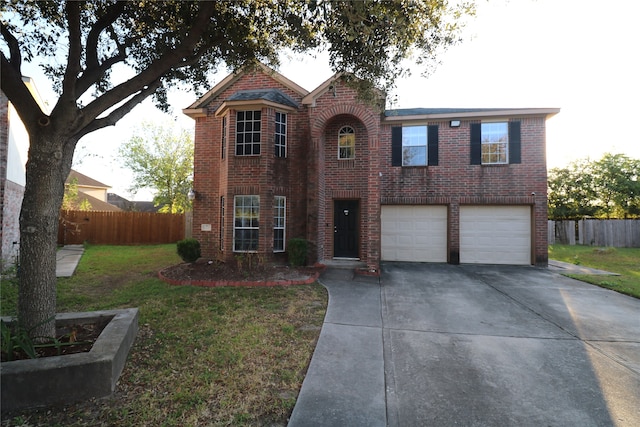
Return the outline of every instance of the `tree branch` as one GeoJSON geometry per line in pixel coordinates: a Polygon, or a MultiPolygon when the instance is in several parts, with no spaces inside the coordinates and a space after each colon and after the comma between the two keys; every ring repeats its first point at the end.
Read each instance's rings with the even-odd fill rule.
{"type": "Polygon", "coordinates": [[[119,1],[109,7],[104,15],[99,18],[88,33],[86,45],[86,67],[88,70],[99,67],[98,46],[100,35],[104,30],[114,23],[124,10],[125,2],[119,1]]]}
{"type": "Polygon", "coordinates": [[[95,119],[84,128],[77,134],[79,138],[91,132],[105,127],[114,125],[123,117],[127,114],[137,105],[149,96],[154,93],[161,84],[161,80],[159,79],[144,88],[119,107],[103,118],[99,118],[95,119]]]}
{"type": "Polygon", "coordinates": [[[0,87],[2,90],[11,101],[12,105],[16,108],[18,114],[25,125],[28,131],[34,130],[38,124],[38,120],[46,116],[23,81],[19,67],[16,69],[5,56],[2,52],[0,62],[0,87]]]}
{"type": "Polygon", "coordinates": [[[76,97],[75,84],[78,78],[81,67],[82,45],[81,35],[80,6],[78,2],[72,1],[67,1],[65,8],[67,18],[69,35],[69,48],[66,69],[62,86],[62,94],[56,107],[61,106],[65,109],[69,107],[76,108],[76,97]]]}
{"type": "Polygon", "coordinates": [[[4,24],[0,22],[0,32],[5,40],[5,41],[9,47],[9,53],[10,57],[8,62],[13,68],[19,72],[21,68],[22,56],[20,50],[18,41],[8,28],[4,24]]]}
{"type": "MultiPolygon", "coordinates": [[[[199,57],[200,52],[194,55],[196,49],[208,27],[215,8],[215,2],[200,2],[200,9],[186,38],[180,45],[166,52],[138,75],[106,92],[83,108],[84,124],[79,127],[84,129],[95,119],[114,105],[137,93],[147,93],[145,87],[152,87],[154,82],[166,74],[169,70],[182,67],[190,64],[199,57]]],[[[153,93],[149,92],[147,96],[153,93]]]]}

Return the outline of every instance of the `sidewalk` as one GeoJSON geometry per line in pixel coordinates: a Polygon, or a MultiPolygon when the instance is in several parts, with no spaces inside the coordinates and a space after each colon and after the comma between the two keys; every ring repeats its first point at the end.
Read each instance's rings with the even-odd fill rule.
{"type": "Polygon", "coordinates": [[[66,245],[58,250],[56,256],[56,277],[71,277],[74,273],[80,259],[84,253],[84,249],[83,245],[66,245]]]}
{"type": "Polygon", "coordinates": [[[563,274],[564,273],[574,274],[597,275],[604,275],[619,276],[620,274],[592,268],[560,261],[550,259],[548,262],[548,266],[549,270],[563,274]]]}

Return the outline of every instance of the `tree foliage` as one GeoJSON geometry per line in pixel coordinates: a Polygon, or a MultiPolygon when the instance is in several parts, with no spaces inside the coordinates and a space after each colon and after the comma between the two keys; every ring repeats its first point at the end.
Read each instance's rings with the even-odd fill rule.
{"type": "Polygon", "coordinates": [[[129,190],[135,193],[144,188],[154,189],[154,206],[160,206],[160,212],[177,213],[182,213],[190,209],[191,204],[187,197],[192,184],[194,144],[190,133],[185,130],[177,132],[169,126],[143,123],[129,141],[121,145],[119,152],[125,166],[133,172],[134,180],[129,190]]]}
{"type": "Polygon", "coordinates": [[[452,7],[440,0],[375,0],[367,1],[309,0],[159,1],[139,0],[134,2],[110,0],[88,2],[66,1],[9,0],[0,4],[1,63],[0,78],[1,88],[16,109],[30,136],[30,150],[26,170],[27,178],[21,213],[21,281],[17,316],[27,328],[36,326],[34,335],[51,336],[54,330],[52,318],[55,311],[55,241],[58,213],[63,197],[65,180],[70,170],[76,144],[86,134],[114,124],[144,99],[152,95],[160,107],[167,109],[167,89],[181,83],[190,88],[202,88],[208,85],[207,76],[222,65],[234,70],[255,60],[277,67],[279,53],[286,50],[301,52],[313,49],[327,50],[333,70],[350,73],[381,88],[388,88],[396,78],[406,72],[402,59],[411,58],[413,63],[432,64],[440,51],[458,40],[460,16],[474,11],[471,2],[452,7]],[[43,112],[22,80],[22,61],[39,61],[53,81],[59,97],[50,114],[43,112]]]}
{"type": "Polygon", "coordinates": [[[578,219],[586,217],[607,218],[629,218],[640,217],[640,160],[630,158],[623,154],[613,154],[607,153],[599,160],[582,159],[571,163],[566,168],[554,168],[549,171],[548,186],[549,219],[578,219]]]}
{"type": "Polygon", "coordinates": [[[92,210],[92,206],[88,199],[80,197],[80,192],[78,188],[78,180],[75,176],[70,182],[66,184],[62,204],[62,209],[72,210],[75,209],[82,211],[88,211],[92,210]]]}

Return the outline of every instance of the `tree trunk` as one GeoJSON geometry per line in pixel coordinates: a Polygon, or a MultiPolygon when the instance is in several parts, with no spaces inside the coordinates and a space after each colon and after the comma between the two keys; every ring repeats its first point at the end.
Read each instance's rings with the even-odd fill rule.
{"type": "Polygon", "coordinates": [[[18,306],[18,321],[22,327],[28,330],[31,337],[39,341],[55,335],[56,293],[56,255],[59,212],[64,194],[64,183],[70,171],[75,141],[55,133],[48,125],[40,132],[30,134],[29,158],[26,167],[26,186],[20,216],[20,264],[18,306]]]}

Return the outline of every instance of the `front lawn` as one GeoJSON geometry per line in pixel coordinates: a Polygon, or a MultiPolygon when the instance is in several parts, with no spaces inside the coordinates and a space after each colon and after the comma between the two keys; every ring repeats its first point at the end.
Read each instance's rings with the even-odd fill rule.
{"type": "MultiPolygon", "coordinates": [[[[114,395],[110,398],[58,408],[50,408],[2,415],[2,426],[96,426],[100,425],[149,426],[285,425],[292,410],[322,325],[327,303],[326,290],[318,284],[286,287],[260,288],[207,288],[171,286],[157,279],[157,270],[180,262],[174,244],[136,247],[88,246],[74,276],[58,279],[58,311],[85,311],[129,307],[140,307],[139,332],[114,395]]],[[[13,281],[3,280],[0,311],[4,315],[15,314],[17,288],[13,281]]]]}
{"type": "Polygon", "coordinates": [[[601,248],[589,246],[571,245],[549,245],[549,258],[552,259],[608,271],[620,274],[620,276],[608,276],[567,274],[567,276],[636,297],[640,299],[640,248],[601,248]]]}

